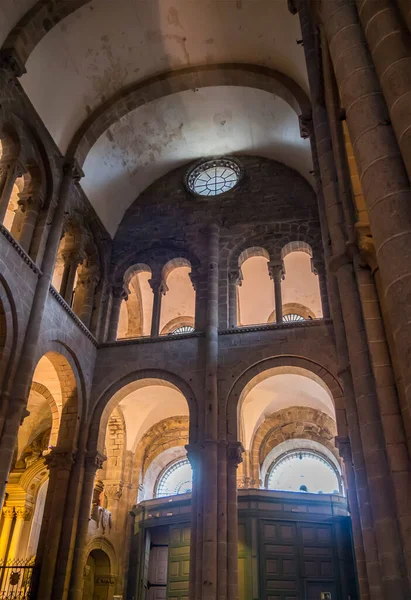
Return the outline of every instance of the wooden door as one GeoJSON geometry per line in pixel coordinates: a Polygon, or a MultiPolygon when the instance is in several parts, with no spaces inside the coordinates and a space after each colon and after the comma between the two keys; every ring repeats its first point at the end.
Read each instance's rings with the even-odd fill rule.
{"type": "Polygon", "coordinates": [[[167,600],[189,600],[189,580],[190,558],[190,525],[183,526],[174,526],[170,527],[169,551],[168,562],[168,575],[167,600]]]}
{"type": "Polygon", "coordinates": [[[152,546],[150,552],[148,572],[148,579],[147,588],[148,586],[147,600],[166,600],[167,582],[168,558],[168,546],[152,546]]]}

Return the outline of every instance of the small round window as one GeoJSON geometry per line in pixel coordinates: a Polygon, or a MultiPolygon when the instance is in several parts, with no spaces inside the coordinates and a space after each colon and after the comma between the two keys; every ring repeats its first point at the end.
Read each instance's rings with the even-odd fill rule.
{"type": "Polygon", "coordinates": [[[203,162],[188,173],[187,184],[190,191],[194,194],[207,197],[219,195],[229,191],[235,187],[239,181],[241,174],[240,166],[234,161],[229,159],[216,159],[203,162]]]}

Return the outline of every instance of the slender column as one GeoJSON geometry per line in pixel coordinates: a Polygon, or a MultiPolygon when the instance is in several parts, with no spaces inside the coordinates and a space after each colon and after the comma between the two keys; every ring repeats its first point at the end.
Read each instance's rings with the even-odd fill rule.
{"type": "Polygon", "coordinates": [[[389,112],[391,120],[408,174],[411,179],[411,51],[410,34],[402,20],[398,8],[393,0],[355,0],[362,25],[389,112]]]}
{"type": "Polygon", "coordinates": [[[228,299],[229,307],[228,305],[229,321],[229,328],[234,328],[238,326],[239,322],[237,313],[238,293],[238,287],[242,285],[242,279],[243,281],[242,273],[240,267],[236,268],[238,269],[234,269],[229,272],[228,277],[229,281],[228,282],[229,286],[228,291],[228,299]]]}
{"type": "Polygon", "coordinates": [[[326,319],[330,318],[330,310],[328,294],[327,289],[327,282],[326,269],[323,260],[312,259],[312,263],[315,274],[319,277],[319,284],[322,310],[323,318],[326,319]]]}
{"type": "Polygon", "coordinates": [[[120,315],[121,306],[123,299],[127,301],[127,294],[124,288],[124,285],[115,285],[112,289],[112,305],[107,337],[107,341],[116,341],[117,337],[120,315]]]}
{"type": "Polygon", "coordinates": [[[401,158],[396,138],[390,124],[390,119],[359,20],[355,5],[345,0],[329,0],[321,4],[326,36],[330,45],[330,51],[343,106],[346,110],[346,118],[368,211],[372,235],[375,240],[378,263],[399,360],[403,376],[408,405],[411,406],[411,306],[409,299],[411,295],[411,273],[410,262],[407,258],[411,247],[411,191],[408,177],[401,158]]]}
{"type": "Polygon", "coordinates": [[[85,271],[79,274],[74,297],[73,310],[86,326],[90,329],[91,318],[93,307],[95,289],[99,279],[97,267],[88,267],[85,271]]]}
{"type": "Polygon", "coordinates": [[[160,334],[161,305],[162,301],[162,296],[165,295],[168,289],[164,281],[160,278],[155,277],[150,279],[149,282],[154,295],[153,303],[152,316],[151,333],[151,337],[158,337],[160,334]]]}
{"type": "Polygon", "coordinates": [[[218,575],[217,563],[218,549],[217,511],[218,505],[218,400],[217,382],[218,362],[218,288],[219,266],[219,227],[215,224],[211,224],[208,231],[208,241],[207,312],[205,338],[205,401],[204,405],[205,413],[204,417],[205,435],[203,457],[203,521],[202,596],[203,600],[213,600],[217,597],[218,575]]]}
{"type": "Polygon", "coordinates": [[[284,266],[282,261],[280,262],[270,261],[268,264],[269,274],[274,283],[275,304],[276,320],[277,323],[282,323],[283,319],[282,308],[282,299],[281,282],[284,278],[284,266]]]}
{"type": "Polygon", "coordinates": [[[51,224],[42,265],[42,273],[39,278],[32,304],[21,355],[16,373],[16,377],[7,390],[3,392],[1,409],[2,427],[0,441],[0,506],[4,498],[5,486],[10,469],[16,442],[18,429],[26,407],[32,380],[32,375],[36,366],[37,348],[41,327],[42,319],[49,292],[54,266],[62,232],[65,212],[74,182],[79,180],[80,174],[74,162],[65,164],[61,185],[58,204],[51,224]]]}
{"type": "Polygon", "coordinates": [[[3,526],[1,531],[0,542],[0,563],[5,560],[10,539],[10,534],[13,521],[15,516],[15,512],[13,507],[5,507],[2,509],[3,515],[3,526]]]}
{"type": "Polygon", "coordinates": [[[352,462],[353,460],[351,450],[350,442],[348,438],[337,437],[336,444],[344,463],[347,485],[347,494],[352,525],[354,548],[355,552],[357,576],[359,590],[361,600],[370,600],[370,594],[367,573],[367,568],[364,549],[363,537],[361,527],[361,522],[357,497],[356,486],[355,473],[352,462]]]}
{"type": "Polygon", "coordinates": [[[227,595],[221,597],[229,600],[238,600],[238,516],[237,471],[238,466],[242,461],[242,456],[244,449],[240,442],[230,442],[227,446],[227,543],[227,555],[228,559],[227,564],[227,595]]]}
{"type": "Polygon", "coordinates": [[[81,254],[77,251],[71,251],[62,254],[64,262],[64,268],[60,291],[60,294],[64,299],[69,306],[71,306],[74,288],[74,283],[77,269],[82,259],[81,254]]]}
{"type": "Polygon", "coordinates": [[[80,600],[83,596],[83,591],[84,579],[83,572],[87,557],[86,554],[86,544],[90,514],[91,505],[93,494],[96,471],[102,468],[103,464],[106,459],[104,455],[98,452],[93,452],[86,455],[83,484],[76,539],[73,561],[71,580],[69,595],[69,600],[80,600]]]}
{"type": "MultiPolygon", "coordinates": [[[[357,541],[356,545],[363,549],[366,559],[367,585],[363,591],[365,599],[372,596],[373,600],[382,598],[382,584],[373,519],[371,508],[360,429],[351,371],[349,365],[349,359],[346,335],[336,277],[329,269],[329,260],[332,255],[331,251],[329,233],[323,190],[320,178],[317,151],[310,118],[307,123],[310,133],[306,134],[310,139],[317,193],[318,208],[324,252],[326,263],[328,295],[333,323],[339,367],[339,372],[343,385],[345,405],[344,415],[340,418],[337,411],[337,419],[340,436],[345,434],[341,422],[347,420],[354,470],[355,483],[352,487],[356,494],[360,523],[353,521],[353,528],[358,527],[353,533],[357,541]]],[[[354,557],[359,563],[356,569],[361,572],[361,554],[354,557]]]]}
{"type": "Polygon", "coordinates": [[[23,169],[16,159],[8,162],[0,162],[0,223],[3,223],[7,210],[14,185],[17,177],[21,176],[23,169]]]}
{"type": "Polygon", "coordinates": [[[50,472],[49,478],[50,480],[47,496],[46,506],[48,510],[46,527],[42,527],[39,543],[39,548],[41,551],[36,557],[36,562],[39,569],[39,578],[36,597],[39,600],[48,600],[51,596],[64,517],[68,487],[69,487],[70,475],[74,462],[74,457],[72,453],[54,449],[46,457],[46,462],[50,472]]]}
{"type": "Polygon", "coordinates": [[[42,200],[40,196],[31,194],[24,195],[19,193],[19,199],[18,203],[21,207],[23,214],[23,218],[20,232],[18,240],[23,249],[29,254],[30,247],[40,208],[42,204],[42,200]]]}
{"type": "Polygon", "coordinates": [[[17,507],[15,510],[16,518],[9,550],[8,555],[8,560],[12,561],[19,558],[24,558],[21,556],[19,556],[20,542],[24,524],[30,517],[31,511],[24,507],[17,507]]]}

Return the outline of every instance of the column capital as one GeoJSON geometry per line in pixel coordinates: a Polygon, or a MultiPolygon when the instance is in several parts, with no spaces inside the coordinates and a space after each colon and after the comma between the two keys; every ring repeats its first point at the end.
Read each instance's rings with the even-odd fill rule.
{"type": "Polygon", "coordinates": [[[71,177],[75,181],[79,181],[83,176],[84,178],[84,173],[82,169],[78,163],[77,159],[73,158],[64,161],[63,166],[63,174],[71,177]]]}
{"type": "Polygon", "coordinates": [[[113,285],[112,286],[111,290],[114,298],[127,300],[128,296],[128,294],[124,284],[122,283],[117,283],[113,285]]]}
{"type": "Polygon", "coordinates": [[[36,210],[40,209],[43,204],[44,200],[41,194],[37,192],[38,193],[26,192],[22,192],[18,194],[18,200],[17,204],[21,207],[22,212],[24,212],[30,208],[34,208],[36,210]]]}
{"type": "Polygon", "coordinates": [[[236,468],[243,460],[242,456],[245,450],[243,444],[237,441],[238,442],[227,442],[227,459],[234,464],[236,468]]]}
{"type": "Polygon", "coordinates": [[[195,291],[197,291],[199,280],[200,282],[200,275],[197,269],[196,271],[191,270],[188,275],[195,291]]]}
{"type": "Polygon", "coordinates": [[[104,491],[107,497],[111,499],[118,500],[121,498],[123,491],[123,481],[122,483],[121,481],[113,484],[105,484],[104,489],[104,491]]]}
{"type": "Polygon", "coordinates": [[[5,505],[2,509],[2,512],[5,519],[12,519],[14,518],[16,513],[15,512],[14,507],[6,506],[5,505]]]}
{"type": "Polygon", "coordinates": [[[348,461],[352,462],[352,457],[351,446],[350,441],[348,437],[342,437],[338,436],[335,438],[335,442],[338,449],[340,455],[344,462],[348,461]]]}
{"type": "Polygon", "coordinates": [[[308,114],[302,114],[298,116],[299,122],[300,134],[301,138],[306,139],[310,138],[313,132],[313,125],[312,116],[311,112],[308,114]]]}
{"type": "Polygon", "coordinates": [[[53,469],[58,470],[68,470],[70,471],[75,461],[75,454],[71,451],[60,451],[54,448],[45,458],[46,465],[49,470],[53,469]]]}
{"type": "Polygon", "coordinates": [[[236,268],[230,269],[228,273],[229,282],[237,286],[241,286],[243,281],[243,274],[240,266],[236,268]]]}
{"type": "Polygon", "coordinates": [[[284,265],[282,260],[272,260],[268,262],[268,269],[269,275],[272,280],[274,280],[278,279],[283,280],[285,276],[285,272],[284,265]]]}
{"type": "Polygon", "coordinates": [[[160,277],[153,277],[148,280],[148,282],[154,294],[158,292],[162,295],[165,295],[169,289],[165,281],[160,277]]]}
{"type": "Polygon", "coordinates": [[[32,513],[31,509],[25,506],[20,506],[22,507],[15,507],[15,511],[16,517],[18,520],[22,520],[26,521],[30,519],[32,513]]]}
{"type": "Polygon", "coordinates": [[[26,69],[24,64],[21,60],[15,48],[12,47],[8,48],[4,48],[0,50],[0,68],[8,71],[16,77],[18,78],[26,73],[26,69]]]}
{"type": "Polygon", "coordinates": [[[103,467],[103,463],[104,463],[107,457],[99,451],[93,451],[87,453],[85,459],[85,467],[87,471],[91,472],[95,472],[103,467]]]}

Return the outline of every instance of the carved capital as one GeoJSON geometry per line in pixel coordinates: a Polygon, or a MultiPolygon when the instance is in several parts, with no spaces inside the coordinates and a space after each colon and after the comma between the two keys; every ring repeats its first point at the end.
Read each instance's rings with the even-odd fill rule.
{"type": "Polygon", "coordinates": [[[17,203],[21,208],[22,212],[24,212],[31,209],[38,210],[40,209],[43,203],[43,197],[38,193],[25,193],[23,192],[18,194],[19,199],[17,203]]]}
{"type": "Polygon", "coordinates": [[[23,506],[21,507],[15,507],[15,511],[16,517],[19,520],[29,520],[31,516],[31,509],[23,506]]]}
{"type": "Polygon", "coordinates": [[[86,470],[91,472],[95,472],[103,467],[103,463],[107,460],[105,455],[97,451],[93,452],[90,452],[86,455],[85,460],[85,466],[86,470]]]}
{"type": "Polygon", "coordinates": [[[45,458],[46,464],[49,470],[55,469],[56,470],[68,470],[70,471],[75,461],[75,456],[73,452],[63,452],[53,449],[45,458]]]}
{"type": "Polygon", "coordinates": [[[168,287],[166,283],[163,279],[159,278],[149,278],[148,282],[154,294],[159,293],[162,295],[166,294],[168,290],[168,287]]]}
{"type": "Polygon", "coordinates": [[[63,174],[71,177],[75,181],[79,181],[84,175],[83,171],[79,165],[76,159],[70,159],[65,162],[63,166],[63,174]]]}
{"type": "Polygon", "coordinates": [[[4,518],[7,519],[13,519],[15,515],[15,512],[14,507],[5,506],[2,510],[4,518]]]}
{"type": "Polygon", "coordinates": [[[243,460],[242,456],[245,450],[241,442],[229,442],[227,445],[227,459],[231,462],[237,467],[243,460]]]}
{"type": "Polygon", "coordinates": [[[240,267],[236,268],[238,269],[231,269],[228,274],[229,282],[237,286],[241,286],[242,285],[243,277],[242,271],[240,267]]]}
{"type": "Polygon", "coordinates": [[[0,68],[8,71],[16,77],[18,78],[26,73],[26,69],[24,64],[20,58],[15,48],[4,48],[0,50],[0,68]]]}
{"type": "Polygon", "coordinates": [[[285,271],[283,261],[270,261],[268,264],[268,270],[270,278],[274,281],[278,280],[280,281],[284,279],[285,275],[285,271]]]}
{"type": "Polygon", "coordinates": [[[299,115],[298,119],[299,119],[300,134],[301,138],[306,139],[310,138],[313,132],[313,124],[312,117],[311,113],[309,114],[305,114],[299,115]]]}
{"type": "Polygon", "coordinates": [[[121,283],[117,283],[112,286],[112,294],[114,298],[127,300],[128,298],[128,291],[125,286],[125,285],[121,283]]]}
{"type": "Polygon", "coordinates": [[[335,439],[335,442],[338,449],[340,455],[344,462],[352,462],[352,457],[351,446],[350,441],[348,437],[341,437],[337,436],[335,439]]]}
{"type": "Polygon", "coordinates": [[[114,500],[118,500],[121,498],[123,490],[123,482],[119,482],[115,484],[106,484],[104,489],[105,495],[109,498],[114,500]]]}

